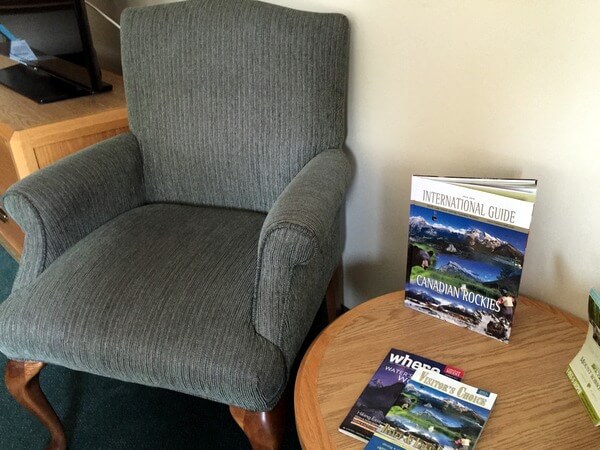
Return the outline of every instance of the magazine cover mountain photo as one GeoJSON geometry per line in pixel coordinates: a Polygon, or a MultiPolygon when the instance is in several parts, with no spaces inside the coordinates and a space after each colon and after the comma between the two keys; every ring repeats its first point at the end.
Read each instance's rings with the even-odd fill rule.
{"type": "Polygon", "coordinates": [[[449,377],[461,380],[464,374],[463,370],[437,362],[403,350],[391,349],[388,353],[339,427],[339,431],[353,438],[366,442],[370,439],[387,412],[404,388],[406,383],[418,368],[426,368],[449,377]]]}
{"type": "Polygon", "coordinates": [[[408,307],[505,342],[509,340],[523,267],[529,228],[535,195],[535,180],[487,180],[455,179],[432,177],[413,177],[409,224],[408,255],[405,294],[405,303],[408,307]]]}
{"type": "Polygon", "coordinates": [[[390,409],[383,422],[365,448],[367,450],[448,450],[453,449],[470,450],[474,448],[490,415],[491,410],[497,395],[457,381],[446,378],[425,369],[418,369],[395,403],[390,409]]]}

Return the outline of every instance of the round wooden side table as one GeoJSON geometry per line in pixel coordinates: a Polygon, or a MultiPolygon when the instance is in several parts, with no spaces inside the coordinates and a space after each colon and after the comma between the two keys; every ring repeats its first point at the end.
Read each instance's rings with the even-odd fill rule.
{"type": "Polygon", "coordinates": [[[477,449],[600,449],[600,429],[593,426],[565,373],[567,366],[583,344],[587,327],[586,322],[558,309],[520,296],[516,309],[510,343],[506,344],[407,308],[403,303],[404,293],[399,291],[366,302],[354,308],[329,325],[312,344],[301,363],[295,386],[295,416],[300,441],[304,449],[363,449],[365,444],[339,432],[338,427],[391,347],[411,352],[466,370],[464,382],[496,393],[498,397],[489,420],[477,445],[477,449]]]}

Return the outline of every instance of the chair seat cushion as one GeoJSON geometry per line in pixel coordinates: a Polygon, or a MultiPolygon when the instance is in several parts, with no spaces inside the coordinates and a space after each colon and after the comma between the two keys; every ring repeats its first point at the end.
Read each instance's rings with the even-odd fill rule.
{"type": "Polygon", "coordinates": [[[54,262],[30,286],[18,290],[0,305],[0,350],[12,359],[42,361],[117,379],[170,389],[253,410],[268,410],[275,404],[286,384],[287,372],[282,354],[278,348],[256,333],[251,321],[258,239],[265,216],[255,212],[169,204],[151,204],[134,209],[105,224],[76,244],[54,262]]]}

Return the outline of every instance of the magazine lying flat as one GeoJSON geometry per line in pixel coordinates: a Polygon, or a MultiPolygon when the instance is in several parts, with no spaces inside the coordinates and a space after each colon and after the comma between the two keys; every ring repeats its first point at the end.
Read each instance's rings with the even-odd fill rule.
{"type": "Polygon", "coordinates": [[[505,342],[509,341],[518,294],[537,186],[536,180],[478,179],[413,176],[412,180],[405,299],[405,306],[505,342]]]}
{"type": "Polygon", "coordinates": [[[425,369],[418,369],[406,385],[402,393],[391,408],[365,448],[369,450],[437,450],[454,449],[469,450],[473,449],[485,426],[496,398],[496,394],[476,388],[425,369]]]}
{"type": "Polygon", "coordinates": [[[379,425],[383,420],[385,415],[402,391],[406,383],[418,368],[426,368],[458,380],[462,379],[464,371],[460,369],[442,364],[402,350],[391,349],[339,427],[339,431],[347,435],[365,442],[369,440],[379,425]]]}
{"type": "Polygon", "coordinates": [[[589,326],[587,335],[584,344],[579,352],[569,365],[567,370],[567,374],[595,426],[600,426],[600,293],[593,288],[589,294],[588,304],[589,326]]]}

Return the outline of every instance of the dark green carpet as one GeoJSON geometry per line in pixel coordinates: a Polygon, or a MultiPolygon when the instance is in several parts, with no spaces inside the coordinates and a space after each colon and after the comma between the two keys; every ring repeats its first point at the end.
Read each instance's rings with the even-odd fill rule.
{"type": "Polygon", "coordinates": [[[0,246],[0,301],[4,300],[8,296],[10,292],[13,281],[17,271],[18,265],[12,257],[6,252],[2,246],[0,246]]]}
{"type": "MultiPolygon", "coordinates": [[[[250,445],[231,417],[227,406],[171,391],[127,383],[53,366],[47,366],[40,376],[42,388],[63,422],[71,450],[82,449],[249,449],[250,445]]],[[[0,449],[43,449],[49,436],[44,428],[12,399],[1,382],[0,387],[0,449]]],[[[17,267],[13,259],[0,246],[0,302],[8,296],[17,267]]],[[[284,449],[300,449],[293,417],[293,403],[289,401],[284,449]]],[[[323,327],[326,321],[324,308],[321,309],[311,332],[311,338],[323,327]]],[[[6,358],[0,354],[0,370],[3,375],[6,358]]]]}

